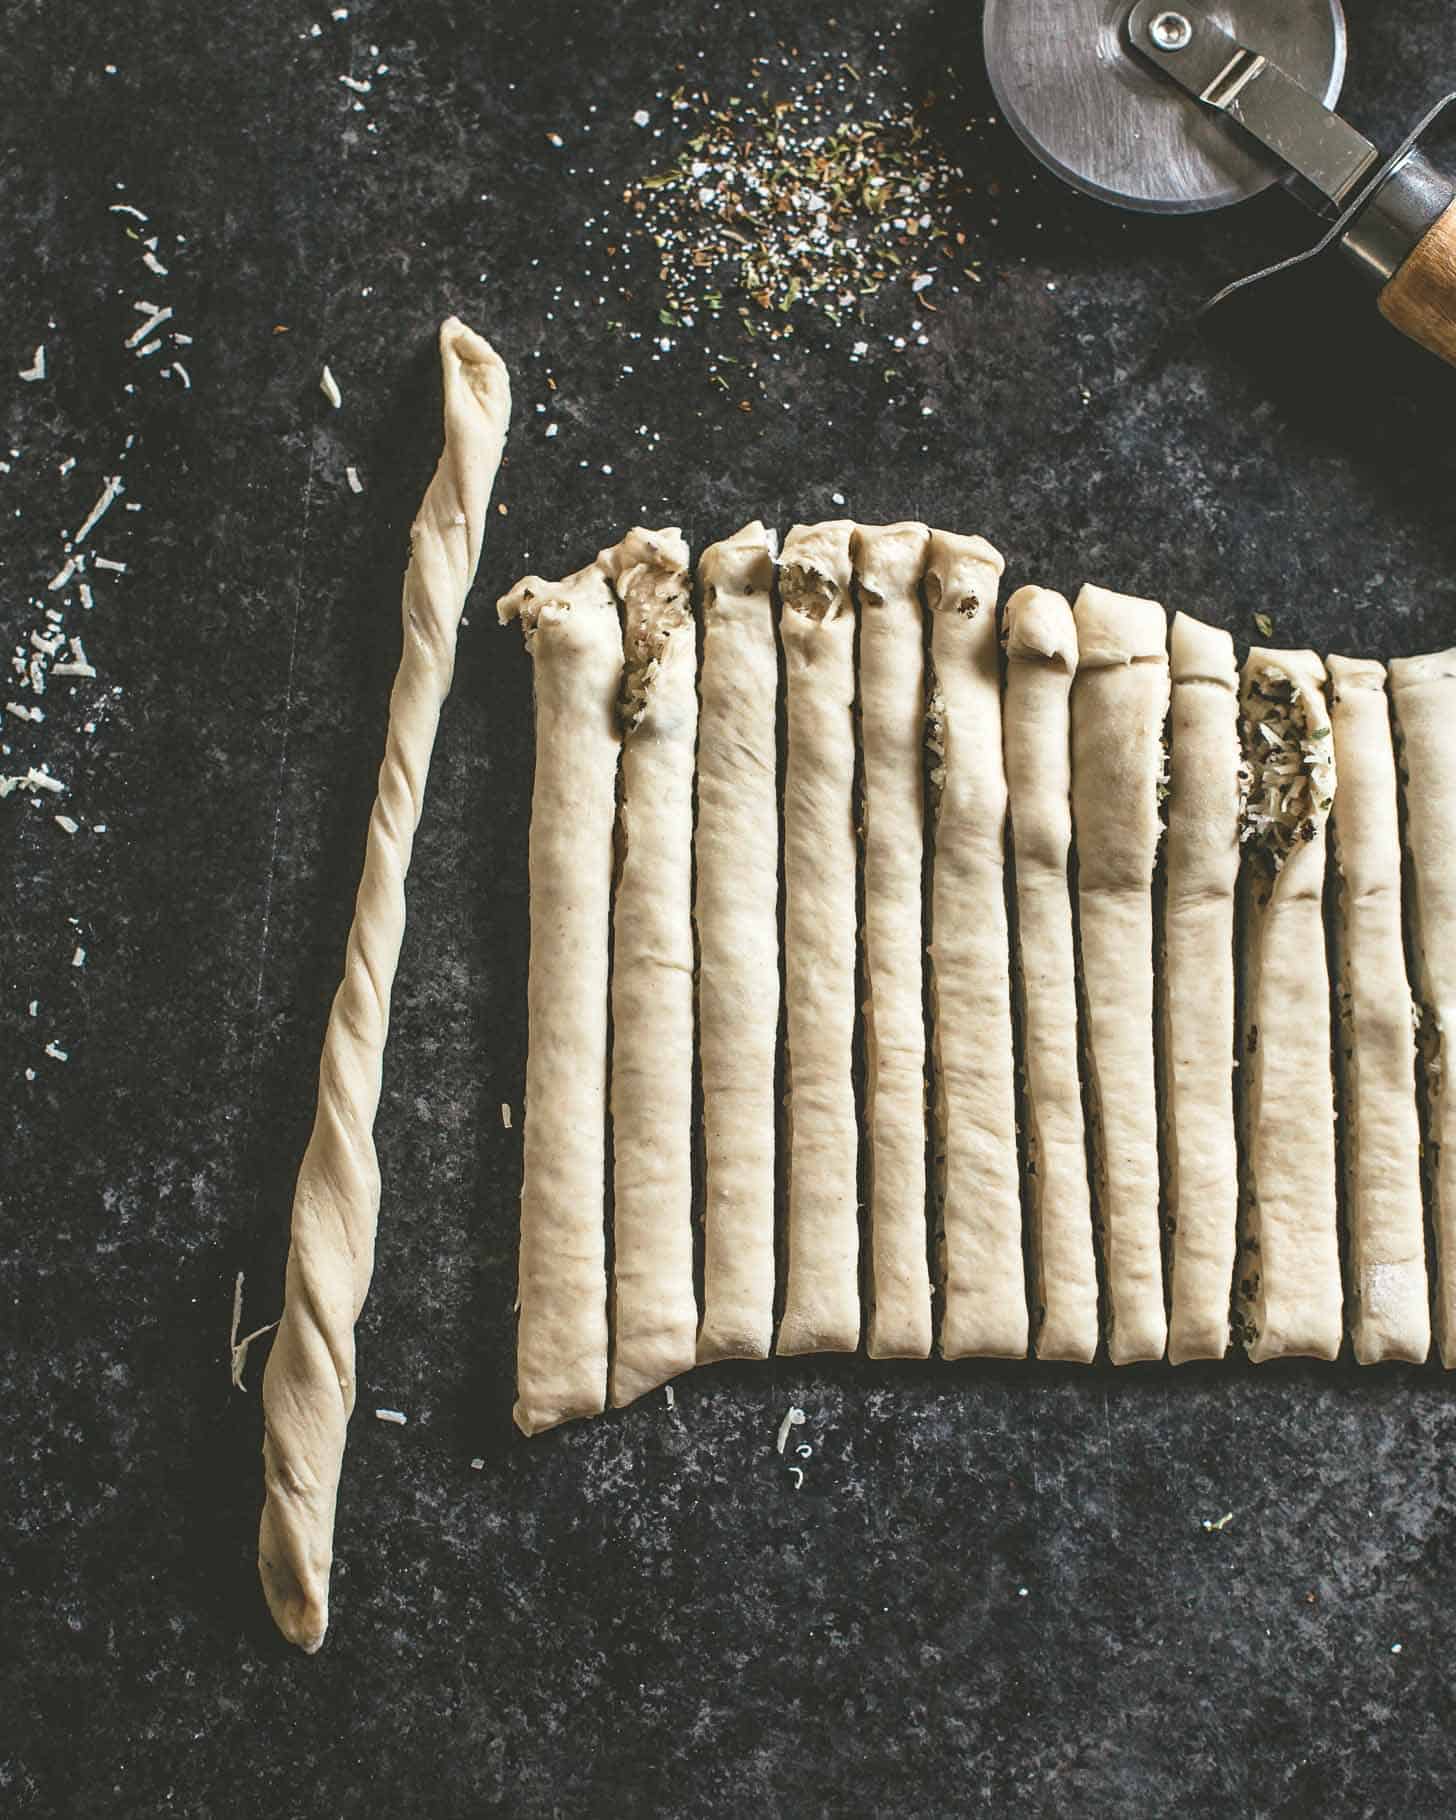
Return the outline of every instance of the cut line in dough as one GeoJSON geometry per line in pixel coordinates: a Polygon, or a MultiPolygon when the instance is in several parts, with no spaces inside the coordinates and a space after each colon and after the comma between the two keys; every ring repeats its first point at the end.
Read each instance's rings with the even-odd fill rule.
{"type": "Polygon", "coordinates": [[[1446,1050],[1456,1026],[1456,648],[1437,653],[1392,660],[1389,667],[1404,810],[1408,872],[1406,908],[1420,1017],[1419,1042],[1425,1169],[1436,1254],[1435,1331],[1445,1367],[1456,1367],[1456,1102],[1446,1050]]]}
{"type": "Polygon", "coordinates": [[[1005,845],[1008,796],[1003,741],[997,602],[1004,559],[985,539],[937,531],[931,533],[925,587],[931,622],[930,728],[933,846],[930,943],[938,1246],[943,1292],[939,1348],[945,1357],[1025,1357],[1029,1336],[1017,1131],[1005,845]]]}
{"type": "Polygon", "coordinates": [[[1084,1362],[1094,1359],[1098,1344],[1098,1295],[1080,1080],[1073,916],[1068,872],[1072,830],[1070,695],[1079,657],[1072,611],[1063,595],[1029,586],[1011,596],[1004,615],[1007,668],[1003,713],[1003,734],[1015,870],[1016,978],[1023,1032],[1036,1355],[1040,1358],[1084,1362]]]}
{"type": "Polygon", "coordinates": [[[529,845],[531,935],[528,968],[528,1043],[523,1143],[515,1422],[528,1435],[605,1409],[608,1341],[605,1243],[608,963],[623,668],[622,635],[614,593],[598,561],[558,582],[528,576],[497,604],[501,620],[519,619],[533,663],[536,751],[529,845]]]}
{"type": "Polygon", "coordinates": [[[781,635],[785,654],[788,738],[784,807],[789,1184],[788,1248],[785,1307],[776,1346],[781,1355],[857,1350],[860,1339],[858,1175],[858,1136],[853,1069],[856,1001],[857,843],[854,814],[856,748],[853,718],[855,619],[851,594],[850,521],[795,526],[786,538],[780,565],[781,635]]]}
{"type": "Polygon", "coordinates": [[[1167,1208],[1171,1234],[1171,1307],[1168,1354],[1172,1364],[1223,1357],[1228,1349],[1238,1221],[1238,1164],[1233,1091],[1235,1028],[1235,920],[1239,858],[1240,764],[1237,669],[1231,635],[1177,612],[1168,636],[1172,685],[1161,1006],[1165,1065],[1164,1140],[1167,1208]]]}
{"type": "Polygon", "coordinates": [[[1414,1016],[1404,952],[1397,780],[1384,666],[1372,661],[1330,655],[1327,661],[1338,788],[1330,823],[1337,882],[1336,932],[1339,1084],[1349,1257],[1349,1322],[1356,1359],[1364,1365],[1395,1359],[1421,1363],[1428,1356],[1431,1334],[1419,1161],[1421,1140],[1416,1106],[1414,1016]]]}
{"type": "Polygon", "coordinates": [[[1105,1247],[1107,1350],[1114,1365],[1162,1358],[1167,1338],[1161,1243],[1157,1092],[1155,1083],[1152,886],[1162,828],[1159,807],[1169,686],[1166,613],[1160,604],[1088,585],[1081,590],[1074,610],[1080,662],[1072,693],[1072,793],[1078,869],[1078,929],[1087,1030],[1092,1146],[1097,1176],[1096,1209],[1105,1247]]]}
{"type": "Polygon", "coordinates": [[[1327,822],[1335,794],[1335,759],[1324,690],[1326,670],[1315,652],[1253,648],[1242,669],[1242,737],[1247,789],[1240,884],[1245,976],[1241,1067],[1244,1172],[1237,1308],[1250,1358],[1256,1363],[1291,1355],[1334,1359],[1342,1341],[1342,1321],[1328,966],[1323,911],[1327,822]]]}
{"type": "Polygon", "coordinates": [[[778,654],[772,608],[774,533],[756,521],[705,551],[698,564],[703,631],[698,758],[695,916],[699,948],[698,994],[705,1161],[703,1317],[697,1345],[698,1362],[767,1357],[772,1348],[775,1281],[775,1086],[780,1009],[779,934],[778,654]]]}
{"type": "Polygon", "coordinates": [[[623,616],[624,680],[617,875],[613,909],[611,1101],[614,1193],[610,1397],[617,1408],[662,1385],[695,1363],[698,1314],[694,1281],[692,1150],[694,1031],[694,953],[691,916],[693,791],[697,726],[697,654],[686,545],[676,526],[654,531],[638,527],[597,559],[616,589],[623,616]]]}
{"type": "Polygon", "coordinates": [[[863,779],[861,823],[864,904],[865,1116],[869,1163],[869,1246],[867,1350],[871,1358],[926,1358],[931,1351],[932,1323],[926,1216],[926,1048],[922,879],[924,855],[925,642],[920,587],[929,541],[929,530],[918,522],[856,529],[851,548],[859,601],[858,691],[863,779]]]}

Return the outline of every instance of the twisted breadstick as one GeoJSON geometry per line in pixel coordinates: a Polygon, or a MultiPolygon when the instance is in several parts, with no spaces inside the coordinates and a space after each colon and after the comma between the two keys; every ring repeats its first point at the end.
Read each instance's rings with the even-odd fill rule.
{"type": "Polygon", "coordinates": [[[445,448],[414,524],[403,592],[403,652],[391,698],[387,738],[341,985],[333,1001],[322,1054],[316,1119],[296,1183],[283,1313],[263,1380],[265,1495],[259,1539],[259,1570],[269,1608],[284,1637],[313,1654],[324,1640],[337,1489],[355,1389],[353,1332],[371,1277],[381,1180],[371,1133],[379,1099],[391,991],[405,926],[404,885],[440,711],[452,680],[457,628],[478,562],[488,505],[510,414],[509,384],[503,362],[482,339],[453,317],[441,327],[445,448]]]}

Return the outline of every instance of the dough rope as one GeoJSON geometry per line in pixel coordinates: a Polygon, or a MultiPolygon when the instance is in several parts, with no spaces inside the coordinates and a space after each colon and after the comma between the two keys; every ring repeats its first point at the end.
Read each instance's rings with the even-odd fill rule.
{"type": "Polygon", "coordinates": [[[1435,1330],[1445,1367],[1456,1367],[1456,1101],[1446,1049],[1456,1030],[1456,648],[1438,653],[1393,660],[1389,667],[1405,815],[1405,840],[1410,863],[1407,911],[1420,1014],[1419,1041],[1425,1143],[1424,1150],[1436,1255],[1435,1330]]]}
{"type": "Polygon", "coordinates": [[[536,741],[529,847],[531,933],[528,968],[528,1039],[520,1229],[515,1423],[528,1436],[570,1419],[602,1413],[607,1398],[608,1338],[605,1228],[608,970],[623,675],[623,644],[616,599],[599,561],[558,582],[528,576],[497,604],[501,621],[519,618],[533,663],[536,741]]]}
{"type": "Polygon", "coordinates": [[[1250,1358],[1256,1362],[1292,1355],[1334,1359],[1342,1337],[1329,982],[1323,914],[1327,824],[1336,789],[1335,757],[1324,693],[1325,667],[1313,652],[1253,648],[1243,666],[1241,700],[1247,792],[1241,873],[1245,975],[1241,1080],[1245,1126],[1242,1242],[1236,1303],[1250,1358]]]}
{"type": "Polygon", "coordinates": [[[1078,860],[1079,931],[1097,1195],[1106,1269],[1108,1353],[1113,1364],[1161,1359],[1167,1342],[1160,1221],[1160,1170],[1154,1040],[1152,884],[1162,830],[1158,802],[1163,766],[1163,734],[1169,703],[1166,614],[1162,606],[1088,585],[1074,606],[1080,662],[1072,693],[1073,810],[1078,860]]]}
{"type": "Polygon", "coordinates": [[[704,1298],[697,1362],[767,1357],[772,1347],[775,1282],[775,1141],[778,1110],[775,1089],[780,1004],[779,933],[778,655],[772,609],[774,534],[755,522],[705,551],[699,562],[703,631],[696,826],[699,1037],[705,1155],[704,1298]]]}
{"type": "Polygon", "coordinates": [[[621,1408],[695,1364],[698,1320],[694,1275],[692,1151],[694,1028],[692,897],[693,791],[697,724],[696,641],[686,546],[676,526],[653,532],[639,527],[597,559],[614,584],[624,620],[623,744],[618,832],[619,866],[613,910],[611,1095],[614,1181],[611,1402],[621,1408]]]}
{"type": "Polygon", "coordinates": [[[944,1294],[938,1347],[944,1357],[1024,1357],[1029,1333],[1018,1155],[1005,854],[1008,791],[1004,763],[997,602],[1003,559],[984,539],[932,532],[924,587],[931,614],[932,691],[930,704],[933,822],[930,947],[939,1254],[944,1294]]]}
{"type": "Polygon", "coordinates": [[[782,1354],[857,1350],[860,1338],[858,1188],[858,1135],[853,1069],[856,1003],[857,837],[855,828],[854,615],[851,597],[850,522],[793,527],[785,541],[781,563],[782,631],[787,677],[788,743],[784,814],[789,1115],[789,1219],[786,1303],[776,1349],[782,1354]]]}
{"type": "Polygon", "coordinates": [[[341,983],[333,1001],[323,1046],[316,1118],[296,1183],[283,1313],[268,1362],[263,1384],[265,1497],[260,1526],[258,1568],[270,1610],[283,1636],[312,1654],[326,1635],[335,1508],[348,1422],[355,1400],[354,1327],[370,1285],[381,1182],[372,1134],[380,1093],[391,993],[405,927],[405,883],[441,707],[451,684],[458,626],[481,552],[486,513],[509,421],[510,397],[506,368],[488,344],[453,317],[439,334],[444,394],[444,449],[411,531],[411,553],[403,589],[403,650],[390,701],[388,732],[341,983]]]}
{"type": "Polygon", "coordinates": [[[859,695],[863,769],[862,836],[863,845],[865,1004],[865,1118],[869,1149],[869,1299],[866,1347],[870,1358],[927,1357],[932,1347],[932,1319],[926,1203],[926,1058],[922,880],[924,845],[925,640],[919,589],[930,537],[925,525],[907,523],[856,529],[851,549],[859,595],[859,695]]]}
{"type": "Polygon", "coordinates": [[[1098,1297],[1079,1065],[1074,933],[1068,870],[1071,839],[1070,694],[1079,659],[1072,609],[1060,594],[1031,586],[1015,593],[1007,604],[1005,626],[1007,666],[1003,728],[1016,883],[1017,981],[1022,1013],[1028,1119],[1027,1154],[1032,1216],[1031,1246],[1037,1308],[1034,1339],[1038,1358],[1090,1363],[1098,1349],[1098,1297]]]}
{"type": "Polygon", "coordinates": [[[1338,789],[1330,821],[1338,884],[1335,950],[1339,960],[1337,1053],[1349,1252],[1349,1321],[1356,1358],[1362,1365],[1396,1359],[1420,1363],[1428,1356],[1431,1334],[1419,1161],[1420,1133],[1416,1106],[1414,1018],[1404,950],[1396,770],[1383,665],[1334,655],[1327,660],[1338,789]]]}
{"type": "Polygon", "coordinates": [[[1238,673],[1230,634],[1178,612],[1168,637],[1172,683],[1162,1005],[1165,1073],[1164,1126],[1167,1207],[1171,1232],[1171,1309],[1168,1352],[1171,1363],[1222,1358],[1228,1350],[1238,1217],[1238,1168],[1233,1089],[1235,1029],[1235,917],[1239,861],[1240,751],[1238,724],[1238,673]]]}

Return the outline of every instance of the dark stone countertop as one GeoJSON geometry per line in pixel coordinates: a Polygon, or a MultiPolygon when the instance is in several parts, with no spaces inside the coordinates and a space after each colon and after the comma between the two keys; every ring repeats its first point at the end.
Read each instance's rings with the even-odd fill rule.
{"type": "MultiPolygon", "coordinates": [[[[1312,223],[1280,195],[1203,222],[1122,218],[1037,175],[989,103],[973,6],[803,8],[349,0],[347,19],[274,0],[95,7],[12,0],[0,92],[8,371],[47,344],[48,378],[1,385],[0,606],[8,642],[27,640],[61,547],[111,472],[129,489],[95,533],[95,608],[66,608],[101,677],[48,695],[44,727],[5,722],[12,755],[67,778],[74,837],[19,793],[0,805],[6,963],[0,1041],[9,1111],[0,1166],[1,1806],[14,1815],[694,1815],[1445,1815],[1456,1754],[1445,1649],[1456,1597],[1456,1398],[1437,1368],[1025,1368],[793,1361],[692,1375],[665,1399],[527,1444],[509,1428],[518,1135],[499,1122],[522,1083],[529,668],[489,602],[526,568],[561,572],[634,521],[680,521],[698,544],[748,518],[911,515],[994,537],[1014,579],[1101,580],[1218,618],[1246,639],[1267,610],[1280,640],[1385,654],[1444,645],[1456,634],[1456,379],[1385,332],[1341,276],[1322,274],[1205,336],[1192,312],[1222,281],[1305,243],[1312,223]],[[513,367],[517,422],[420,834],[378,1137],[385,1187],[376,1283],[359,1331],[360,1407],[344,1472],[330,1641],[307,1661],[274,1638],[255,1583],[260,1348],[244,1396],[228,1385],[226,1336],[234,1273],[246,1271],[249,1325],[277,1313],[289,1205],[381,741],[407,527],[437,449],[433,326],[453,309],[491,336],[513,367]],[[709,385],[692,338],[658,362],[623,352],[656,324],[654,291],[596,305],[584,224],[646,158],[632,115],[692,64],[730,88],[779,38],[873,62],[878,29],[893,91],[942,93],[934,119],[972,178],[965,228],[985,279],[942,304],[890,383],[832,333],[803,336],[765,370],[752,414],[709,385]],[[794,1491],[772,1437],[791,1400],[809,1411],[804,1490],[794,1491]],[[175,308],[155,355],[126,349],[138,299],[175,308]],[[386,64],[360,105],[339,79],[386,64]],[[325,359],[345,392],[338,413],[317,392],[325,359]]],[[[1446,0],[1353,1],[1347,110],[1387,143],[1456,75],[1456,32],[1446,0]]],[[[905,296],[871,305],[875,334],[906,331],[905,296]]]]}

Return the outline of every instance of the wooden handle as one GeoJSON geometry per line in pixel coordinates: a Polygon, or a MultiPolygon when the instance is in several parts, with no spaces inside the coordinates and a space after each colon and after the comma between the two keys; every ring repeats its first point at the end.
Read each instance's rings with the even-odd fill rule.
{"type": "Polygon", "coordinates": [[[1456,367],[1456,203],[1452,204],[1429,230],[1380,293],[1379,304],[1382,314],[1401,332],[1456,367]]]}

